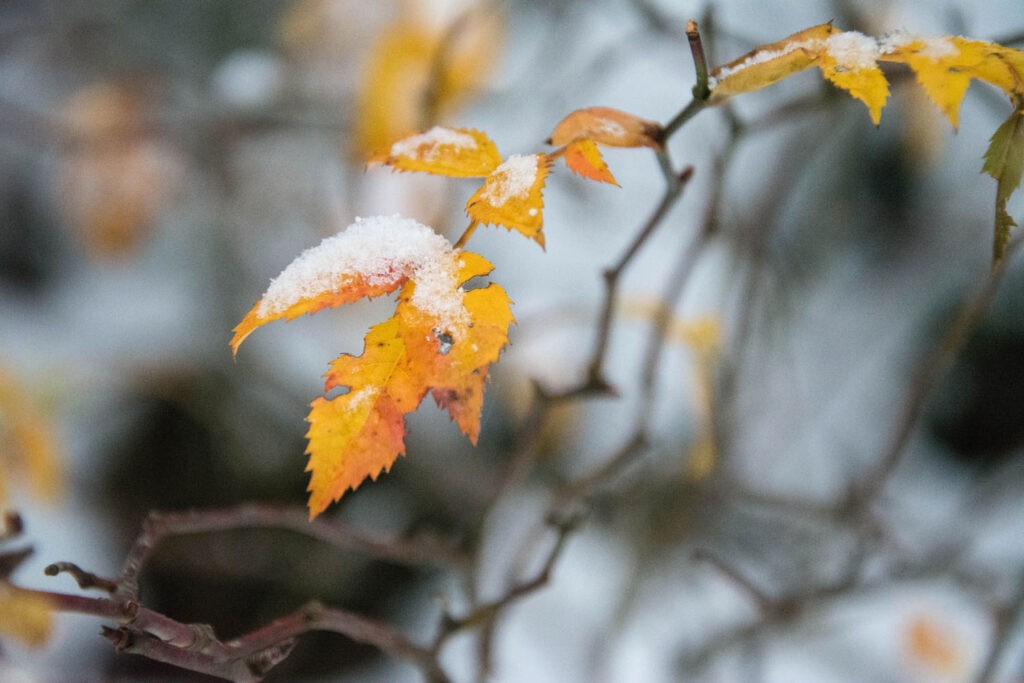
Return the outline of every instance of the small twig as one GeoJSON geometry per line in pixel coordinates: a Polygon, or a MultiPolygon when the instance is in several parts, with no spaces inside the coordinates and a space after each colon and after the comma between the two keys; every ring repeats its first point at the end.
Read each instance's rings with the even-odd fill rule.
{"type": "Polygon", "coordinates": [[[75,564],[70,562],[59,562],[48,565],[43,572],[48,576],[55,576],[61,573],[67,573],[71,575],[77,583],[79,587],[84,589],[95,588],[105,591],[109,593],[114,593],[117,589],[118,585],[116,581],[98,576],[82,569],[75,564]]]}
{"type": "Polygon", "coordinates": [[[581,385],[552,396],[553,400],[563,400],[583,394],[609,393],[612,389],[604,374],[604,365],[610,338],[619,281],[622,273],[664,219],[676,201],[680,198],[685,187],[693,175],[693,166],[687,166],[681,173],[674,177],[667,187],[659,204],[630,244],[614,265],[602,272],[605,283],[605,297],[597,328],[595,348],[592,353],[585,382],[581,385]]]}
{"type": "Polygon", "coordinates": [[[709,550],[700,547],[692,553],[692,558],[697,561],[704,562],[712,566],[750,597],[756,604],[762,615],[766,618],[776,611],[776,602],[742,573],[709,550]]]}
{"type": "Polygon", "coordinates": [[[688,20],[686,27],[686,33],[693,58],[696,75],[696,83],[693,89],[693,95],[696,100],[705,101],[710,97],[708,66],[701,38],[696,20],[688,20]]]}

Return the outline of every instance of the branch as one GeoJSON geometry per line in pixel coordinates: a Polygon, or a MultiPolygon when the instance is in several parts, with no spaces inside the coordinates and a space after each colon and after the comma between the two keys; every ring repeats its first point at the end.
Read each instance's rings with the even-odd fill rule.
{"type": "Polygon", "coordinates": [[[128,553],[118,580],[120,597],[138,601],[139,591],[139,576],[146,563],[164,537],[250,528],[273,528],[290,530],[339,548],[360,553],[377,559],[412,565],[437,565],[462,572],[468,565],[468,559],[449,544],[432,537],[424,537],[414,540],[394,539],[382,541],[358,534],[342,523],[319,518],[311,522],[305,509],[250,505],[234,508],[174,513],[152,512],[144,523],[142,531],[128,553]]]}

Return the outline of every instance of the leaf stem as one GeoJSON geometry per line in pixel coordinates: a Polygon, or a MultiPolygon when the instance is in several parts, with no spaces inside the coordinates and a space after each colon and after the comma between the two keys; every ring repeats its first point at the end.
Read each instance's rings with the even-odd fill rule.
{"type": "Polygon", "coordinates": [[[693,89],[694,98],[703,102],[710,97],[708,66],[702,40],[700,35],[697,21],[692,19],[687,22],[686,33],[694,62],[696,77],[696,84],[693,89]]]}
{"type": "Polygon", "coordinates": [[[455,244],[453,245],[453,249],[462,249],[468,241],[475,231],[479,224],[479,220],[473,219],[469,224],[455,244]]]}

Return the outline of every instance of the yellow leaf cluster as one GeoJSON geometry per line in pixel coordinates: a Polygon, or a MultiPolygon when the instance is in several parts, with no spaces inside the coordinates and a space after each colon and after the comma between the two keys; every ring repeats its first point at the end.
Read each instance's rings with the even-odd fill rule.
{"type": "Polygon", "coordinates": [[[925,38],[903,34],[892,34],[879,41],[858,32],[843,32],[829,23],[806,29],[777,42],[759,47],[747,54],[714,70],[710,75],[710,104],[720,103],[736,94],[762,88],[812,66],[817,66],[829,81],[848,92],[867,106],[874,124],[878,124],[889,93],[887,81],[877,62],[898,62],[907,64],[914,71],[918,81],[955,127],[958,123],[959,107],[971,80],[980,79],[1000,88],[1018,104],[1024,96],[1024,52],[987,42],[947,36],[925,38]]]}
{"type": "Polygon", "coordinates": [[[326,374],[325,393],[344,387],[349,391],[333,398],[316,398],[311,405],[308,434],[309,510],[312,518],[368,477],[374,479],[404,453],[405,415],[417,408],[428,391],[470,439],[476,441],[488,368],[508,341],[508,330],[513,321],[509,297],[497,283],[466,291],[462,287],[469,279],[489,274],[493,266],[479,255],[452,248],[442,237],[415,221],[394,217],[361,220],[297,258],[276,280],[235,330],[231,344],[234,351],[255,328],[274,320],[290,318],[400,289],[395,315],[368,331],[362,356],[341,355],[326,374]]]}

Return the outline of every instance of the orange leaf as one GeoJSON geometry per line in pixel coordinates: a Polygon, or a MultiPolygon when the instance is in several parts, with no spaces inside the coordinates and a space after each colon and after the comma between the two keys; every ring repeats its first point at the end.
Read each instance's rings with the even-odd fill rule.
{"type": "Polygon", "coordinates": [[[571,143],[566,147],[565,154],[566,164],[572,171],[586,178],[619,186],[601,155],[596,143],[590,140],[578,140],[571,143]]]}
{"type": "Polygon", "coordinates": [[[37,497],[47,501],[57,500],[62,488],[62,478],[57,455],[59,449],[54,425],[39,405],[37,397],[31,395],[27,386],[0,367],[0,506],[6,501],[6,470],[22,475],[37,497]]]}
{"type": "Polygon", "coordinates": [[[0,635],[15,639],[31,647],[38,647],[47,640],[52,630],[52,617],[53,605],[48,597],[21,589],[6,583],[0,583],[0,635]]]}
{"type": "Polygon", "coordinates": [[[230,344],[234,352],[251,332],[265,324],[279,319],[291,320],[302,315],[394,291],[411,279],[420,281],[423,295],[412,302],[441,318],[464,317],[460,301],[442,295],[456,290],[457,269],[453,262],[453,252],[449,242],[429,228],[413,220],[395,216],[359,219],[343,231],[302,254],[273,281],[265,294],[236,327],[230,344]]]}
{"type": "Polygon", "coordinates": [[[929,617],[919,616],[907,625],[904,637],[906,650],[912,659],[939,673],[948,675],[959,673],[963,667],[964,656],[961,645],[957,642],[955,634],[942,625],[929,617]]]}
{"type": "Polygon", "coordinates": [[[382,163],[402,171],[419,171],[455,177],[485,177],[501,164],[501,157],[494,143],[482,132],[470,129],[453,129],[437,126],[426,132],[406,137],[393,143],[386,154],[380,154],[370,158],[370,163],[382,163]]]}
{"type": "Polygon", "coordinates": [[[574,111],[557,124],[550,138],[550,143],[557,146],[562,146],[578,140],[590,140],[604,145],[620,147],[649,147],[657,149],[661,146],[658,140],[662,127],[657,123],[642,119],[622,111],[605,107],[592,107],[574,111]]]}
{"type": "Polygon", "coordinates": [[[534,240],[543,247],[544,243],[542,210],[543,206],[542,192],[551,162],[546,154],[523,155],[512,155],[489,175],[482,186],[471,196],[466,205],[466,212],[472,218],[482,223],[502,225],[509,229],[513,229],[534,240]]]}
{"type": "MultiPolygon", "coordinates": [[[[409,281],[402,290],[394,317],[373,327],[367,335],[362,356],[343,355],[333,362],[325,383],[325,392],[338,387],[349,387],[349,393],[332,399],[317,398],[311,405],[307,471],[311,473],[309,509],[312,518],[367,478],[375,479],[383,471],[388,471],[398,456],[404,454],[404,415],[416,409],[429,390],[438,405],[446,410],[472,442],[476,442],[488,365],[496,360],[507,341],[508,326],[513,322],[509,298],[496,283],[463,294],[467,321],[447,323],[413,305],[419,283],[409,281]]],[[[491,271],[490,263],[474,254],[463,252],[457,256],[460,267],[458,284],[491,271]]]]}

